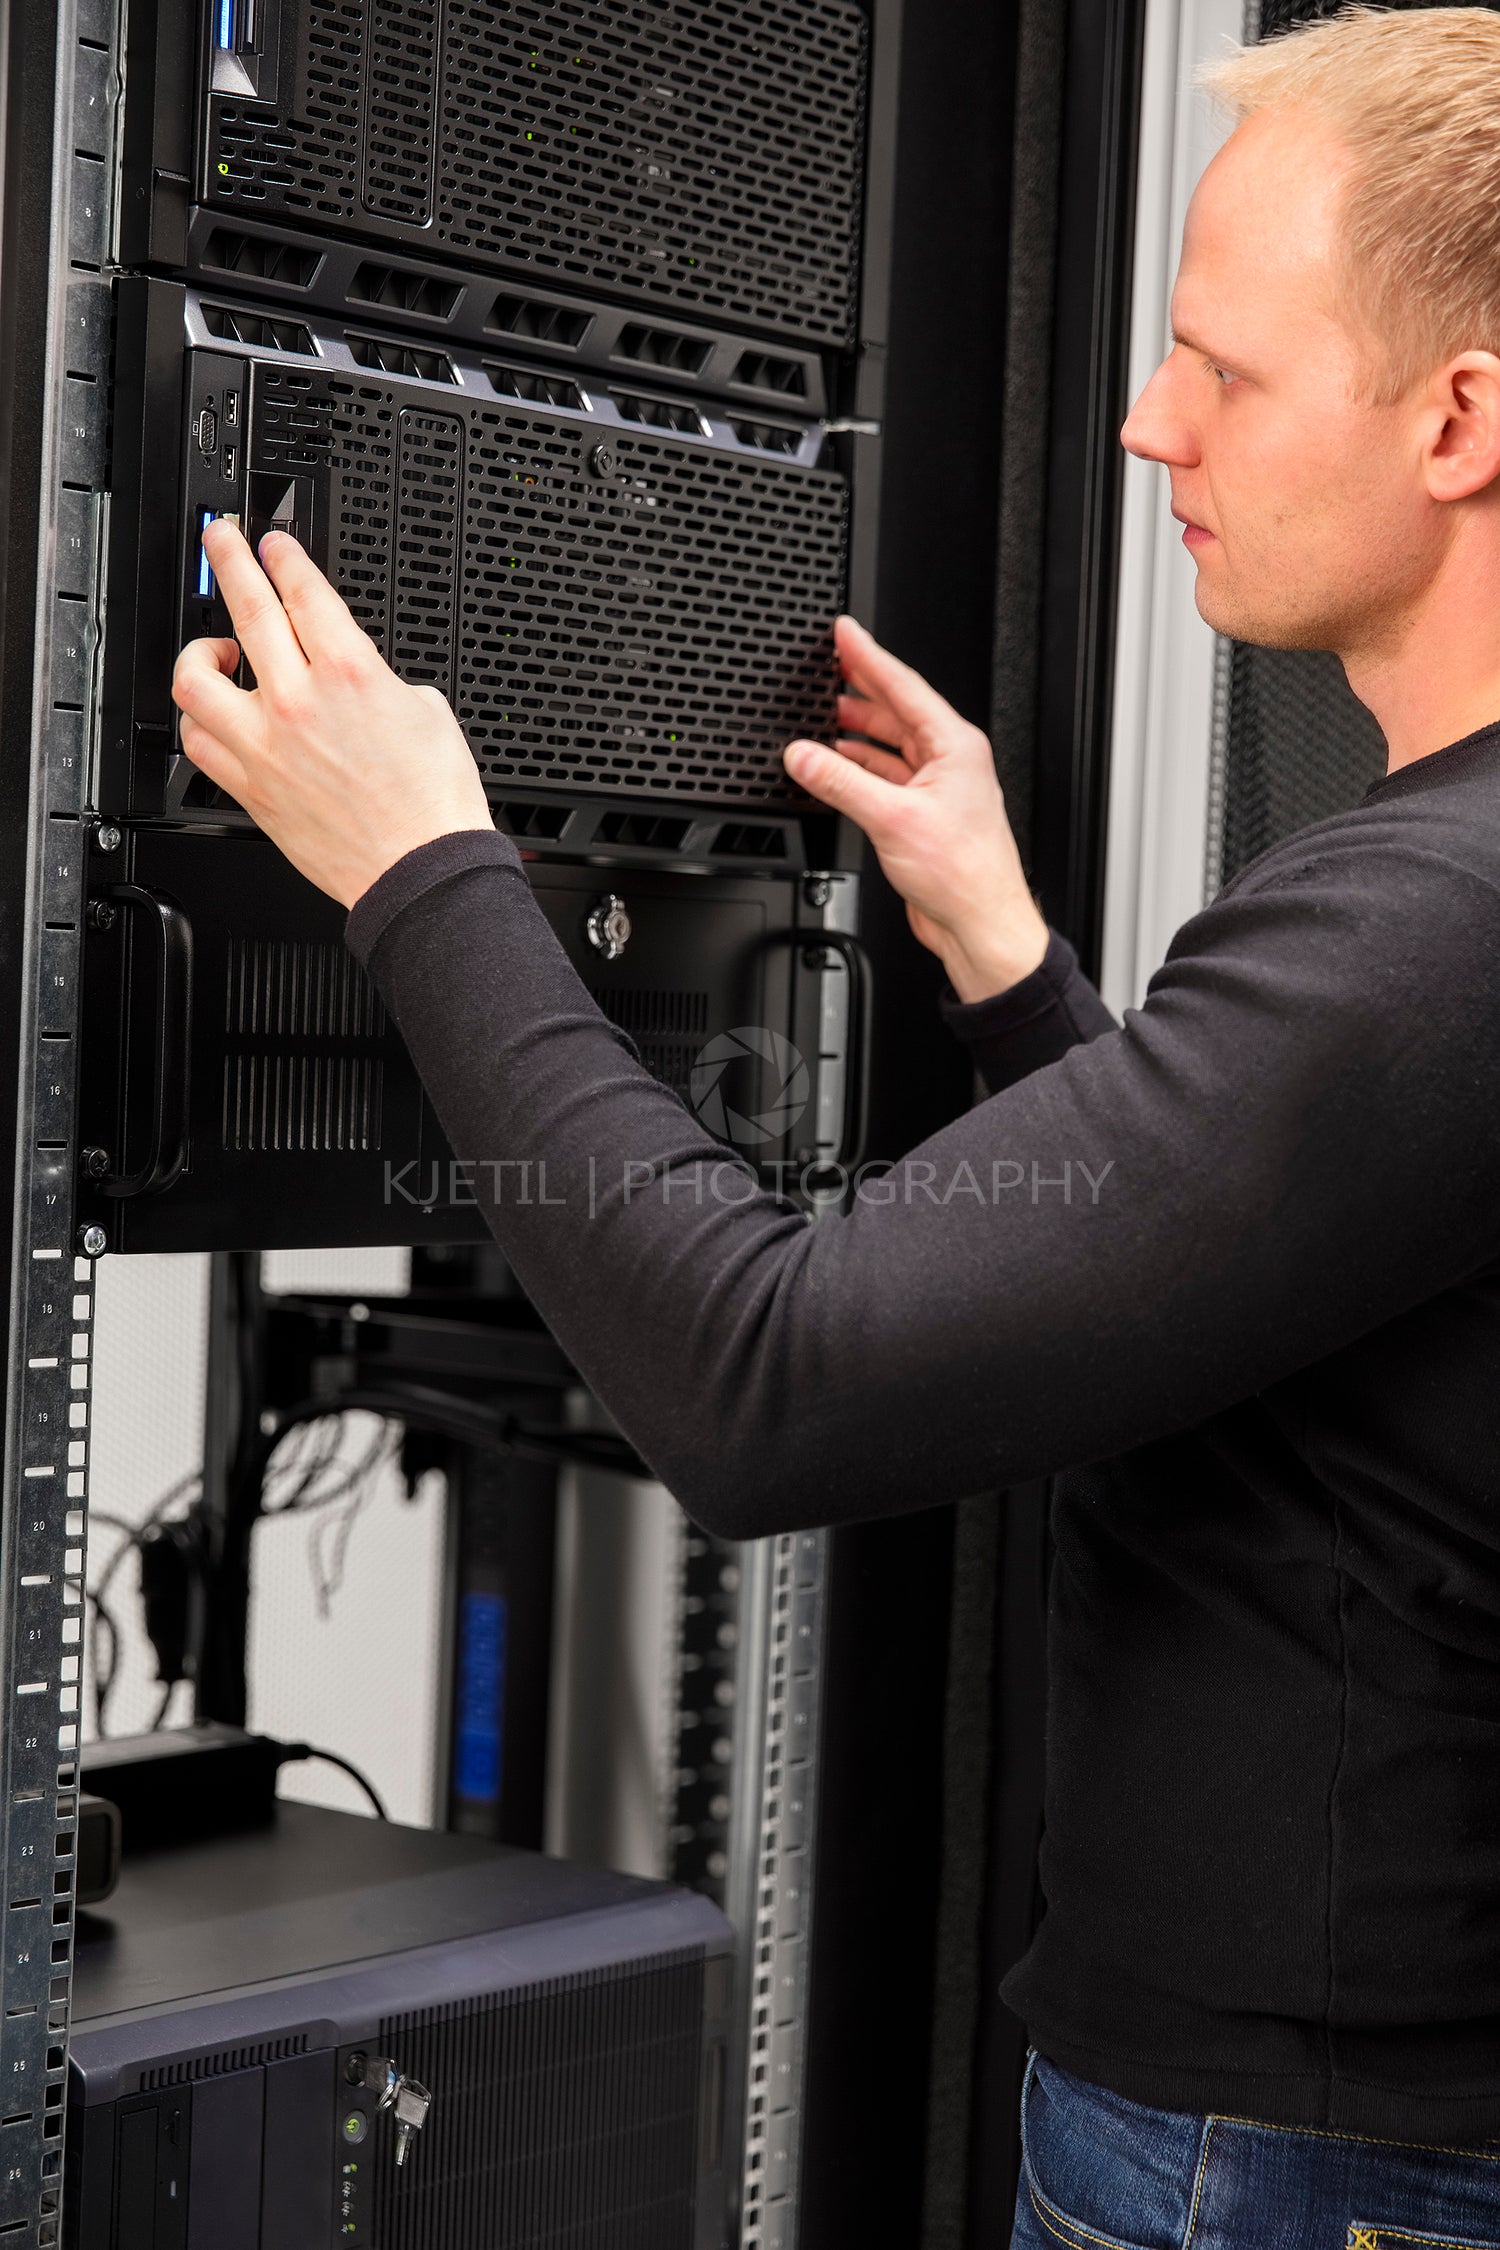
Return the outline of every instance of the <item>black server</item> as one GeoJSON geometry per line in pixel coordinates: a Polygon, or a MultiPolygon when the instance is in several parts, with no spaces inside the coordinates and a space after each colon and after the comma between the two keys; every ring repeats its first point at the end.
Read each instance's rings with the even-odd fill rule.
{"type": "Polygon", "coordinates": [[[782,745],[832,724],[832,616],[871,597],[883,308],[884,185],[869,167],[870,72],[896,13],[846,0],[714,10],[682,4],[542,7],[477,0],[131,0],[127,31],[107,572],[87,975],[93,1025],[83,1099],[86,1211],[112,1249],[372,1240],[409,1240],[474,1236],[475,1214],[390,1197],[388,1179],[432,1178],[449,1156],[375,997],[342,958],[338,915],[272,857],[180,752],[169,678],[183,639],[228,628],[200,543],[214,516],[301,537],[402,676],[442,688],[470,739],[500,825],[534,861],[540,897],[601,1003],[685,1095],[704,1042],[748,1022],[769,1026],[768,1054],[736,1057],[738,1115],[774,1112],[783,1045],[825,1060],[815,1127],[755,1150],[766,1161],[830,1164],[857,1153],[860,987],[847,842],[783,774],[782,745]]]}

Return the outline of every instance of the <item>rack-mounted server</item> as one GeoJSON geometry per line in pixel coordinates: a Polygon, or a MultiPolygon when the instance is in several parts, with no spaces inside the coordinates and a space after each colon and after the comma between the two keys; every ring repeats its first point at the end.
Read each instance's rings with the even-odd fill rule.
{"type": "Polygon", "coordinates": [[[295,317],[162,281],[125,279],[118,286],[109,616],[98,782],[101,810],[150,817],[226,809],[178,751],[170,668],[184,638],[230,629],[201,545],[209,521],[230,515],[256,540],[272,527],[293,531],[340,586],[362,625],[405,678],[441,687],[465,729],[502,823],[539,849],[640,852],[699,865],[806,865],[802,814],[816,815],[781,767],[786,740],[831,726],[834,678],[827,624],[846,597],[850,492],[822,423],[572,370],[540,369],[447,339],[441,344],[310,315],[295,317]]]}
{"type": "MultiPolygon", "coordinates": [[[[480,1240],[475,1153],[449,1150],[395,1026],[343,944],[343,914],[258,837],[176,825],[96,830],[89,854],[80,1210],[110,1249],[128,1251],[480,1240]]],[[[533,888],[557,935],[607,1016],[631,1037],[647,1068],[687,1100],[712,1093],[702,1112],[732,1153],[762,1166],[847,1162],[859,1135],[859,960],[844,937],[825,935],[828,909],[852,889],[852,878],[824,878],[813,896],[804,878],[702,876],[560,864],[533,868],[533,888]],[[745,1026],[776,1034],[757,1042],[732,1036],[745,1026]]]]}
{"type": "Polygon", "coordinates": [[[511,273],[720,319],[751,332],[845,346],[854,336],[870,23],[856,0],[617,0],[607,8],[585,0],[436,0],[370,7],[361,0],[134,0],[129,27],[126,162],[143,187],[125,210],[122,253],[128,264],[186,265],[194,215],[285,222],[306,233],[412,246],[477,272],[511,273]]]}

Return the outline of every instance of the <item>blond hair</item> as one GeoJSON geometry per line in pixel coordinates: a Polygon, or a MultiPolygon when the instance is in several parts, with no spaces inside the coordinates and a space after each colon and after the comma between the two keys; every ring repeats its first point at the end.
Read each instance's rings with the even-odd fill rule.
{"type": "Polygon", "coordinates": [[[1371,387],[1387,401],[1400,397],[1447,358],[1468,348],[1500,352],[1500,15],[1484,7],[1419,7],[1403,13],[1363,6],[1243,49],[1203,72],[1204,84],[1238,123],[1264,110],[1301,109],[1328,125],[1350,152],[1352,163],[1341,216],[1340,307],[1372,339],[1371,387]]]}

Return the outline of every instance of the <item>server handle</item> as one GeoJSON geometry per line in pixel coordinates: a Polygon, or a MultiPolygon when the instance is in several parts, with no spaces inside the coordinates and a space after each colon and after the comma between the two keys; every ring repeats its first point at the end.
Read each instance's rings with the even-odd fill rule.
{"type": "Polygon", "coordinates": [[[831,951],[842,957],[849,979],[848,1040],[845,1058],[844,1101],[839,1143],[832,1153],[820,1159],[819,1168],[853,1170],[863,1157],[868,1127],[873,1016],[873,968],[863,944],[851,934],[835,930],[791,929],[769,932],[762,942],[766,945],[791,944],[800,948],[804,967],[820,967],[819,955],[831,951]]]}
{"type": "Polygon", "coordinates": [[[828,1166],[853,1171],[863,1158],[868,1128],[873,1017],[873,973],[870,957],[859,939],[846,932],[828,930],[806,935],[806,956],[828,949],[842,956],[849,979],[848,1026],[845,1061],[844,1104],[839,1147],[825,1161],[828,1166]]]}
{"type": "Polygon", "coordinates": [[[193,965],[193,934],[189,918],[175,902],[132,882],[110,886],[103,895],[107,900],[138,911],[148,923],[155,941],[157,973],[150,1140],[144,1163],[133,1174],[109,1176],[98,1182],[99,1192],[119,1200],[163,1192],[176,1182],[187,1164],[190,1112],[190,1060],[193,965]]]}

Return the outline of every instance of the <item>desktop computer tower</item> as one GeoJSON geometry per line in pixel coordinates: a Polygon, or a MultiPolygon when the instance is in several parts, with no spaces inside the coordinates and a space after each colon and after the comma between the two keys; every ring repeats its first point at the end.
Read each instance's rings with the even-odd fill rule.
{"type": "Polygon", "coordinates": [[[731,2012],[731,1931],[717,1909],[693,1893],[500,1847],[285,1803],[271,1828],[130,1857],[113,1898],[80,1920],[68,2088],[66,2250],[494,2250],[523,2241],[539,2250],[721,2250],[725,2225],[725,2059],[731,2012]],[[379,2060],[432,2097],[425,2121],[405,2138],[370,2069],[379,2060]]]}

